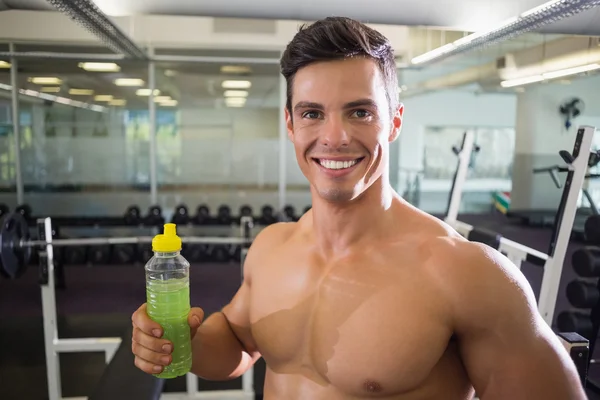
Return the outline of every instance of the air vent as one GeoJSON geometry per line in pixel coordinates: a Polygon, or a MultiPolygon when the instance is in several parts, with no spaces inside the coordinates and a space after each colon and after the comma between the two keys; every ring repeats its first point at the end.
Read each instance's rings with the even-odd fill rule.
{"type": "Polygon", "coordinates": [[[213,30],[215,33],[236,34],[269,34],[273,35],[276,34],[276,20],[270,20],[247,19],[227,18],[214,18],[213,26],[213,30]]]}

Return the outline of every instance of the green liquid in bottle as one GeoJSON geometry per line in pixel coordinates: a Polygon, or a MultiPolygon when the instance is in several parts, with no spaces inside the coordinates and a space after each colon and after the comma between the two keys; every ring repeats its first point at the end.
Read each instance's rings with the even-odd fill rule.
{"type": "Polygon", "coordinates": [[[190,371],[192,362],[190,334],[190,327],[187,321],[190,308],[189,278],[158,280],[148,280],[146,289],[147,295],[147,312],[151,319],[161,325],[164,331],[163,338],[173,342],[172,363],[164,368],[162,373],[154,375],[160,378],[173,378],[184,375],[190,371]]]}

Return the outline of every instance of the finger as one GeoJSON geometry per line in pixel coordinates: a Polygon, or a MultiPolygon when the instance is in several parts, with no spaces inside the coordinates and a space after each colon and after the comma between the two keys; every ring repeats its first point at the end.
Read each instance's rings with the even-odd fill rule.
{"type": "Polygon", "coordinates": [[[156,365],[148,362],[148,361],[141,359],[143,358],[136,357],[134,361],[135,366],[139,369],[149,374],[157,374],[163,371],[164,366],[156,365]]]}
{"type": "Polygon", "coordinates": [[[148,316],[147,311],[146,303],[144,303],[136,310],[132,316],[132,323],[138,328],[148,335],[152,335],[159,338],[162,337],[163,332],[162,327],[148,316]]]}
{"type": "Polygon", "coordinates": [[[202,309],[198,308],[192,308],[189,313],[188,316],[188,324],[189,324],[192,336],[193,337],[200,326],[203,320],[204,316],[204,312],[202,309]]]}
{"type": "Polygon", "coordinates": [[[136,342],[132,342],[132,351],[135,356],[144,360],[145,361],[154,365],[167,366],[172,362],[172,358],[170,355],[166,355],[162,353],[158,353],[148,349],[136,342]]]}
{"type": "Polygon", "coordinates": [[[138,328],[133,328],[132,340],[148,349],[158,353],[169,354],[173,351],[173,347],[172,343],[168,340],[164,339],[158,339],[145,333],[138,328]]]}

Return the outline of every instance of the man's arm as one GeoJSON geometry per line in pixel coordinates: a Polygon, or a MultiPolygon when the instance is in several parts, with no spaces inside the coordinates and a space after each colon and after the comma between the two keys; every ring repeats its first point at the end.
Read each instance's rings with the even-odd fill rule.
{"type": "Polygon", "coordinates": [[[479,397],[483,400],[567,400],[583,400],[587,398],[581,385],[575,365],[555,334],[539,314],[534,295],[529,284],[518,268],[499,252],[484,245],[468,242],[459,242],[453,244],[452,257],[459,263],[449,273],[448,293],[453,307],[454,327],[464,365],[479,397]]]}
{"type": "Polygon", "coordinates": [[[244,264],[243,283],[231,301],[219,312],[213,314],[203,322],[192,342],[193,363],[191,372],[207,380],[223,380],[234,379],[244,374],[261,356],[253,339],[251,331],[250,306],[252,281],[254,274],[260,273],[262,261],[282,237],[282,230],[290,229],[284,224],[274,224],[263,229],[255,239],[246,256],[244,264]]]}

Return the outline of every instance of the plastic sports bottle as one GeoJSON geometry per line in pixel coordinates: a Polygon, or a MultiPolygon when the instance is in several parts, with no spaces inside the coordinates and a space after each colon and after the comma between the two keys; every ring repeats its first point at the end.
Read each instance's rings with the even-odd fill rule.
{"type": "Polygon", "coordinates": [[[153,257],[145,264],[146,277],[147,313],[152,320],[160,324],[164,331],[163,338],[171,341],[173,345],[172,360],[171,364],[165,367],[161,373],[155,375],[160,378],[174,378],[190,372],[192,360],[191,350],[190,327],[187,321],[190,308],[189,273],[190,263],[180,254],[182,241],[177,235],[175,224],[167,223],[164,227],[164,233],[155,236],[152,241],[153,257]]]}

